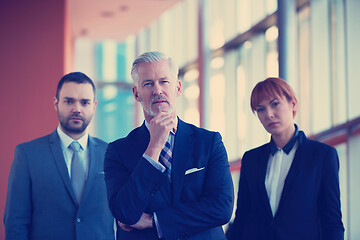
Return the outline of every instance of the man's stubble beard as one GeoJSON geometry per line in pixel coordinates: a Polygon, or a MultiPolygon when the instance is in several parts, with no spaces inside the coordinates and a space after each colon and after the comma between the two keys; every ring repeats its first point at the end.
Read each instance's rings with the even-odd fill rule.
{"type": "Polygon", "coordinates": [[[167,98],[166,98],[162,96],[155,96],[151,101],[148,109],[145,108],[142,98],[139,95],[140,102],[144,111],[149,115],[152,117],[154,117],[160,112],[171,113],[175,110],[174,109],[173,105],[171,105],[167,98]],[[169,106],[169,109],[166,111],[162,111],[162,106],[158,106],[158,112],[153,111],[152,108],[152,104],[155,100],[159,100],[157,99],[165,99],[169,106]]]}
{"type": "Polygon", "coordinates": [[[91,117],[90,119],[86,119],[78,114],[73,114],[67,117],[63,116],[60,112],[59,109],[57,109],[59,122],[62,128],[67,132],[76,134],[84,132],[91,121],[91,117]],[[70,120],[73,116],[74,117],[81,119],[80,121],[82,122],[81,126],[77,127],[73,127],[70,122],[70,120]]]}

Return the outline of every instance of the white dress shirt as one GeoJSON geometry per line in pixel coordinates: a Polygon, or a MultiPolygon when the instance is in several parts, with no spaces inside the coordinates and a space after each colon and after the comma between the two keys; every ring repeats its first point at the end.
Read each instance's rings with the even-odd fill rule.
{"type": "Polygon", "coordinates": [[[286,178],[294,158],[296,150],[298,146],[298,140],[295,144],[291,150],[288,154],[282,149],[278,148],[274,155],[270,154],[269,160],[268,162],[266,176],[265,181],[265,185],[267,192],[273,216],[275,216],[279,204],[283,189],[286,178]]]}
{"type": "MultiPolygon", "coordinates": [[[[62,131],[60,127],[58,125],[57,130],[57,132],[59,136],[63,153],[69,176],[71,179],[71,162],[73,154],[73,152],[69,147],[70,144],[75,140],[62,131]]],[[[85,133],[80,139],[76,140],[80,145],[81,146],[79,154],[80,156],[80,160],[81,160],[85,170],[86,170],[86,180],[88,176],[89,163],[89,159],[88,142],[88,133],[85,133]]]]}

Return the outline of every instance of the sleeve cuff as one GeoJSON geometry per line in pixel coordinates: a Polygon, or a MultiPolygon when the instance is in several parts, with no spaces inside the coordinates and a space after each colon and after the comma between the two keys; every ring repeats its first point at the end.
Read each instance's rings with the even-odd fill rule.
{"type": "Polygon", "coordinates": [[[162,238],[163,237],[161,229],[159,224],[158,219],[155,212],[153,213],[154,217],[153,218],[154,224],[156,228],[158,235],[159,238],[162,238]]]}
{"type": "Polygon", "coordinates": [[[151,158],[151,157],[144,153],[143,155],[143,159],[144,158],[152,165],[157,169],[162,172],[165,172],[166,168],[160,163],[151,158]]]}

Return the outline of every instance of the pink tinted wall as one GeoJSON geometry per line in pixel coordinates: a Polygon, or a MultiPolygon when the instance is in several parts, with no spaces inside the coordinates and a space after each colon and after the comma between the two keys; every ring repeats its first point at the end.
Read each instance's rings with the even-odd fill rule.
{"type": "MultiPolygon", "coordinates": [[[[9,1],[1,1],[0,14],[0,125],[1,140],[0,149],[1,154],[0,169],[0,215],[3,220],[6,196],[8,176],[13,157],[15,145],[47,134],[55,129],[58,123],[56,113],[52,104],[58,82],[64,73],[65,66],[65,39],[69,39],[65,33],[65,0],[37,0],[33,1],[25,0],[13,0],[9,1]]],[[[0,239],[5,239],[4,225],[0,223],[0,239]]]]}

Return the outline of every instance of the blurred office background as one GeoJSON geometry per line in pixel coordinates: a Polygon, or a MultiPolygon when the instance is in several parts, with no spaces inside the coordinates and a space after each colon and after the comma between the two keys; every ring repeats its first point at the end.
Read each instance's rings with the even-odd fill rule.
{"type": "MultiPolygon", "coordinates": [[[[360,173],[360,79],[359,57],[360,53],[360,0],[103,0],[33,0],[0,0],[0,110],[1,114],[0,129],[1,137],[0,216],[4,213],[8,174],[13,158],[14,149],[17,144],[48,134],[55,129],[58,123],[53,101],[57,84],[62,75],[71,71],[82,71],[96,81],[98,106],[91,128],[91,134],[108,141],[123,137],[144,120],[141,109],[132,96],[130,71],[132,61],[142,52],[155,50],[165,52],[178,63],[183,87],[182,95],[178,99],[177,112],[180,118],[201,127],[221,132],[227,149],[236,191],[241,163],[241,157],[245,151],[269,141],[269,136],[250,109],[249,100],[251,91],[255,84],[270,76],[279,76],[287,80],[297,93],[300,104],[296,122],[311,138],[327,143],[337,148],[340,159],[340,177],[342,209],[346,240],[360,240],[360,173]]],[[[0,225],[0,239],[4,239],[4,226],[0,225]]]]}

